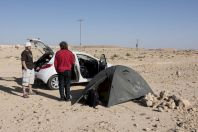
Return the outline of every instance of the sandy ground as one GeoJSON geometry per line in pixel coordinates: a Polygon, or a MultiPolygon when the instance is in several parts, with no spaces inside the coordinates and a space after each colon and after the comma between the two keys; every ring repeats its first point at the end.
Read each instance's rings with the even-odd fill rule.
{"type": "MultiPolygon", "coordinates": [[[[58,90],[47,90],[45,85],[38,81],[35,81],[34,90],[38,95],[32,95],[27,99],[22,98],[21,79],[21,68],[20,55],[24,47],[15,48],[15,46],[10,46],[0,45],[0,112],[0,132],[21,132],[25,131],[30,132],[65,132],[69,131],[74,132],[121,132],[131,132],[154,131],[158,132],[175,131],[194,131],[198,131],[198,59],[198,50],[187,50],[165,49],[140,49],[140,50],[125,48],[101,47],[82,48],[81,50],[94,56],[98,57],[103,53],[105,54],[109,63],[116,65],[124,65],[132,68],[142,75],[156,94],[163,90],[167,91],[167,92],[187,99],[191,105],[189,109],[180,110],[176,109],[160,112],[155,111],[151,108],[143,106],[132,101],[107,108],[99,105],[96,109],[80,104],[71,105],[69,102],[58,102],[59,95],[58,90]]],[[[73,97],[76,98],[85,86],[83,85],[72,85],[71,88],[73,97]]],[[[35,61],[39,56],[39,52],[34,49],[33,50],[35,61]]],[[[74,50],[79,50],[75,46],[74,50]]]]}

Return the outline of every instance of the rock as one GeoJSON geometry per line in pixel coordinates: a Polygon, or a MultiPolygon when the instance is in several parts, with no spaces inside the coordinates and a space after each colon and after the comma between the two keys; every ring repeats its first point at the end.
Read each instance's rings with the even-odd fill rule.
{"type": "Polygon", "coordinates": [[[183,127],[184,125],[184,123],[182,122],[178,123],[177,124],[178,127],[183,127]]]}
{"type": "Polygon", "coordinates": [[[161,99],[165,98],[166,94],[166,92],[165,91],[161,91],[159,95],[159,99],[161,99]]]}
{"type": "Polygon", "coordinates": [[[158,107],[159,112],[163,112],[164,111],[163,107],[158,107]]]}
{"type": "Polygon", "coordinates": [[[174,109],[176,105],[175,104],[174,100],[171,99],[170,101],[166,103],[166,106],[170,109],[174,109]]]}
{"type": "Polygon", "coordinates": [[[156,111],[161,112],[165,111],[164,110],[161,106],[159,107],[158,108],[157,106],[156,111]]]}
{"type": "Polygon", "coordinates": [[[196,108],[188,108],[187,111],[190,112],[196,112],[196,108]]]}
{"type": "Polygon", "coordinates": [[[160,105],[163,107],[164,106],[166,106],[167,101],[163,101],[160,105]]]}
{"type": "Polygon", "coordinates": [[[147,114],[145,113],[140,113],[141,116],[145,116],[147,114]]]}
{"type": "Polygon", "coordinates": [[[153,117],[153,120],[157,121],[161,121],[160,120],[158,117],[153,117]]]}
{"type": "Polygon", "coordinates": [[[146,100],[153,101],[154,95],[153,95],[150,93],[148,93],[145,97],[146,100]]]}
{"type": "Polygon", "coordinates": [[[156,127],[158,127],[157,124],[155,124],[151,126],[158,128],[156,127]]]}
{"type": "Polygon", "coordinates": [[[153,106],[155,106],[158,102],[157,96],[156,98],[154,95],[153,100],[153,106]]]}
{"type": "Polygon", "coordinates": [[[168,112],[169,108],[167,106],[163,106],[163,110],[167,112],[168,112]]]}
{"type": "Polygon", "coordinates": [[[153,102],[151,100],[147,100],[146,103],[147,108],[148,107],[152,107],[153,106],[153,102]]]}
{"type": "Polygon", "coordinates": [[[146,119],[151,119],[151,117],[146,117],[146,119]]]}
{"type": "Polygon", "coordinates": [[[180,99],[179,102],[179,107],[182,108],[188,108],[190,106],[190,102],[188,100],[184,99],[180,99]]]}
{"type": "Polygon", "coordinates": [[[194,128],[193,129],[192,127],[191,132],[197,132],[198,130],[198,129],[194,128]]]}
{"type": "Polygon", "coordinates": [[[145,96],[143,104],[144,103],[147,107],[151,107],[155,105],[156,104],[158,100],[157,99],[153,94],[149,93],[145,96]]]}
{"type": "Polygon", "coordinates": [[[136,124],[133,124],[134,127],[138,127],[138,124],[134,123],[136,124]]]}
{"type": "Polygon", "coordinates": [[[179,104],[180,97],[175,96],[177,95],[173,95],[168,98],[175,100],[174,101],[176,106],[180,105],[179,104]]]}
{"type": "Polygon", "coordinates": [[[182,74],[178,71],[176,71],[176,74],[179,78],[181,75],[182,74]]]}
{"type": "Polygon", "coordinates": [[[195,108],[191,108],[193,109],[191,110],[196,112],[198,110],[195,108]]]}
{"type": "Polygon", "coordinates": [[[145,131],[149,131],[151,129],[147,128],[144,128],[141,130],[145,131]]]}
{"type": "Polygon", "coordinates": [[[171,104],[169,108],[171,109],[175,109],[176,105],[175,106],[175,102],[171,102],[171,104]]]}

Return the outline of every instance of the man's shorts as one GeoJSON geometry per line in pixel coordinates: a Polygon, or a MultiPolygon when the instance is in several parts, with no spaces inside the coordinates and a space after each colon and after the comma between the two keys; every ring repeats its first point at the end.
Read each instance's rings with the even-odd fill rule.
{"type": "Polygon", "coordinates": [[[33,84],[34,83],[35,75],[34,69],[31,70],[29,69],[25,70],[22,70],[22,85],[24,86],[28,86],[29,84],[33,84]]]}

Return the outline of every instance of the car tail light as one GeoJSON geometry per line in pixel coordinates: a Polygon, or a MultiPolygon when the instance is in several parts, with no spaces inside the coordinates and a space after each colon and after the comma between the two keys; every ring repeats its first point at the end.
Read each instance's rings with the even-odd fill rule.
{"type": "Polygon", "coordinates": [[[54,64],[45,64],[39,69],[45,69],[50,67],[54,64]]]}

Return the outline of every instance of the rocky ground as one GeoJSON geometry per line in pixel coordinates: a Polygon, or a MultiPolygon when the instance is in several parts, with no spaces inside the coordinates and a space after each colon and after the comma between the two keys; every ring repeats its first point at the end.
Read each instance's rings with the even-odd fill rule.
{"type": "MultiPolygon", "coordinates": [[[[128,102],[107,108],[97,105],[97,110],[81,104],[72,105],[68,102],[58,102],[59,94],[57,90],[48,90],[45,85],[40,82],[36,82],[34,86],[34,90],[37,94],[27,99],[21,98],[21,69],[20,54],[24,48],[21,45],[13,46],[0,45],[0,50],[0,112],[0,131],[15,131],[19,132],[24,131],[36,132],[55,131],[91,132],[100,131],[108,132],[121,131],[128,132],[126,131],[139,132],[145,131],[164,132],[176,132],[174,131],[194,132],[198,131],[198,50],[157,49],[139,49],[112,47],[82,47],[81,49],[78,47],[69,47],[73,50],[80,50],[99,58],[101,54],[105,54],[108,62],[114,65],[124,65],[130,67],[138,72],[146,80],[153,90],[155,94],[149,94],[142,100],[128,102]]],[[[72,85],[71,89],[74,97],[76,97],[86,85],[72,85]]],[[[41,54],[33,48],[34,59],[36,60],[41,54]]],[[[51,47],[56,51],[58,47],[51,47]]]]}

